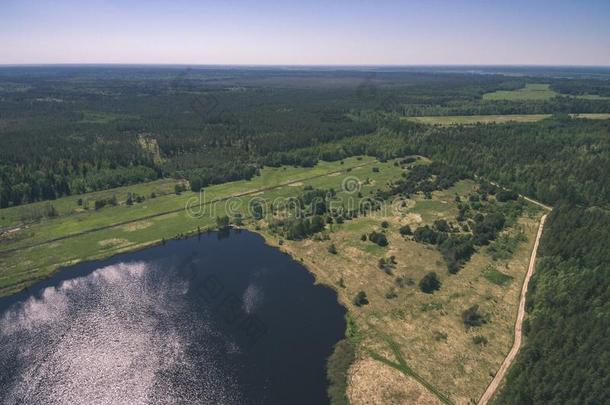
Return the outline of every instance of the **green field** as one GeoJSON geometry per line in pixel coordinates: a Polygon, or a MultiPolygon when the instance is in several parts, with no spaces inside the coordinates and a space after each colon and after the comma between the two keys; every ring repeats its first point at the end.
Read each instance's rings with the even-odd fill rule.
{"type": "Polygon", "coordinates": [[[526,114],[522,115],[482,115],[460,116],[436,116],[414,117],[407,117],[403,119],[410,121],[432,125],[439,125],[443,126],[452,125],[469,125],[495,123],[522,122],[536,122],[550,117],[550,114],[526,114]]]}
{"type": "Polygon", "coordinates": [[[492,101],[501,100],[519,101],[538,100],[548,100],[558,95],[560,95],[551,89],[549,84],[526,84],[524,88],[509,91],[503,90],[487,93],[483,95],[483,100],[488,100],[492,101]]]}
{"type": "Polygon", "coordinates": [[[535,84],[529,83],[520,89],[507,91],[506,89],[484,94],[482,98],[487,101],[496,101],[500,100],[517,101],[541,101],[548,100],[554,97],[559,96],[571,97],[580,99],[593,100],[605,100],[610,99],[610,97],[605,97],[594,94],[586,94],[574,96],[558,93],[551,89],[549,84],[535,84]]]}
{"type": "Polygon", "coordinates": [[[148,198],[153,192],[157,196],[161,196],[173,193],[176,184],[182,183],[182,181],[171,179],[163,179],[151,182],[116,188],[79,195],[64,197],[49,201],[45,201],[7,208],[0,210],[0,228],[16,226],[22,223],[28,223],[46,216],[48,207],[52,206],[59,217],[85,212],[89,208],[93,208],[95,200],[106,199],[115,195],[119,203],[123,203],[127,198],[128,193],[142,195],[148,198]],[[78,202],[79,198],[83,201],[81,206],[78,202]]]}
{"type": "MultiPolygon", "coordinates": [[[[551,117],[551,114],[516,114],[514,115],[480,115],[458,116],[434,116],[412,117],[404,117],[403,119],[407,121],[416,122],[431,125],[438,125],[442,126],[457,125],[492,124],[498,124],[514,122],[515,123],[527,123],[540,121],[551,117]]],[[[610,119],[610,113],[585,113],[581,114],[570,114],[574,118],[599,120],[610,119]]]]}
{"type": "MultiPolygon", "coordinates": [[[[399,169],[389,163],[377,163],[371,158],[350,158],[340,162],[321,162],[313,168],[296,168],[292,167],[264,168],[261,175],[247,181],[238,181],[209,187],[205,190],[206,212],[202,215],[188,215],[185,209],[186,203],[200,197],[197,193],[188,191],[180,194],[166,194],[132,205],[122,203],[97,210],[91,209],[74,211],[78,198],[91,199],[99,193],[68,197],[57,203],[63,211],[62,216],[20,226],[16,225],[20,210],[29,210],[28,206],[0,210],[0,214],[16,229],[4,234],[0,250],[0,295],[10,294],[49,275],[60,266],[72,264],[84,260],[96,259],[158,243],[164,239],[179,237],[197,230],[215,226],[215,219],[228,211],[241,213],[247,217],[247,200],[254,196],[269,200],[292,197],[300,193],[305,185],[340,190],[343,178],[342,173],[362,179],[370,178],[370,183],[363,186],[363,193],[385,184],[399,175],[399,169]],[[381,169],[374,173],[370,166],[374,164],[381,169]]],[[[144,196],[161,187],[159,182],[138,185],[138,189],[144,196]]],[[[105,194],[125,195],[130,187],[105,191],[105,194]]]]}

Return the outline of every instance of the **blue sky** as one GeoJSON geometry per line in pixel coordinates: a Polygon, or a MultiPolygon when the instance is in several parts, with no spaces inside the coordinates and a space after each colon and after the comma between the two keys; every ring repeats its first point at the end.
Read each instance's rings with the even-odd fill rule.
{"type": "Polygon", "coordinates": [[[41,63],[173,63],[196,64],[529,64],[610,65],[610,0],[578,0],[447,1],[435,0],[421,1],[357,0],[259,1],[153,0],[142,1],[58,0],[0,0],[0,64],[41,63]]]}

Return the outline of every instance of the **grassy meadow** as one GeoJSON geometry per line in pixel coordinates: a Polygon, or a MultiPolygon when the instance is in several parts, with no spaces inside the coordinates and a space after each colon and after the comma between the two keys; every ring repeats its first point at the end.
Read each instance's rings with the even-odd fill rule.
{"type": "Polygon", "coordinates": [[[513,122],[526,123],[539,121],[550,117],[550,114],[524,114],[516,115],[482,115],[460,116],[435,116],[413,117],[406,117],[405,120],[431,125],[439,125],[443,126],[454,125],[495,124],[513,122]]]}
{"type": "Polygon", "coordinates": [[[551,89],[549,84],[536,84],[528,83],[523,88],[515,90],[501,90],[489,93],[483,94],[483,100],[494,101],[500,100],[519,101],[548,100],[560,94],[551,89]]]}
{"type": "MultiPolygon", "coordinates": [[[[403,117],[403,120],[430,125],[448,126],[453,125],[499,124],[510,123],[527,123],[540,121],[546,119],[551,118],[551,114],[511,114],[509,115],[479,115],[457,116],[433,116],[411,117],[403,117]]],[[[571,118],[580,119],[602,120],[610,119],[610,113],[582,113],[580,114],[570,114],[571,118]]]]}
{"type": "Polygon", "coordinates": [[[399,227],[409,224],[412,229],[425,224],[431,225],[437,219],[455,220],[458,210],[454,199],[456,194],[465,199],[477,186],[473,181],[462,181],[449,190],[433,193],[432,199],[417,196],[408,200],[399,214],[363,216],[331,227],[328,241],[282,241],[281,245],[273,234],[262,231],[269,243],[277,246],[305,264],[315,275],[318,282],[332,286],[337,292],[341,303],[346,306],[358,332],[357,361],[350,367],[347,392],[351,403],[467,403],[478,400],[511,347],[513,330],[521,286],[526,272],[540,216],[536,207],[530,206],[514,226],[502,232],[507,238],[521,232],[525,240],[516,245],[513,253],[495,261],[487,247],[481,247],[457,275],[450,275],[441,254],[435,247],[416,242],[399,234],[399,227]],[[461,317],[464,310],[476,304],[489,316],[489,322],[481,327],[466,329],[461,317]],[[418,287],[419,280],[431,270],[441,277],[442,288],[433,294],[424,294],[418,287]],[[385,232],[390,243],[386,248],[361,239],[361,235],[372,230],[385,232]],[[394,256],[397,263],[391,276],[378,268],[378,260],[394,256]],[[366,291],[369,305],[356,306],[352,300],[358,291],[366,291]],[[395,277],[401,277],[405,284],[399,288],[395,277]],[[336,247],[336,255],[328,251],[331,243],[336,247]],[[384,230],[380,224],[385,220],[390,227],[384,230]],[[379,381],[379,375],[385,375],[388,381],[379,381]]]}
{"type": "MultiPolygon", "coordinates": [[[[160,188],[159,182],[155,182],[102,192],[104,196],[116,195],[119,204],[96,210],[91,206],[87,209],[78,210],[78,199],[86,200],[100,198],[99,193],[68,197],[53,202],[62,215],[20,226],[16,223],[21,213],[33,209],[28,205],[0,210],[0,216],[4,216],[7,223],[15,228],[3,234],[0,249],[0,295],[10,294],[50,274],[59,267],[85,260],[107,257],[117,253],[142,247],[201,229],[215,226],[216,216],[224,215],[227,210],[247,214],[247,199],[255,195],[264,199],[285,198],[296,195],[303,185],[340,189],[343,176],[335,175],[348,170],[353,175],[374,178],[374,183],[381,184],[392,175],[388,169],[378,173],[364,170],[375,161],[371,158],[349,158],[341,162],[322,162],[312,168],[296,168],[292,167],[264,168],[261,174],[248,181],[238,181],[205,188],[204,199],[212,204],[204,206],[206,210],[202,215],[187,215],[185,207],[189,201],[198,201],[200,194],[189,191],[161,195],[129,206],[124,202],[128,192],[137,190],[143,195],[149,196],[151,192],[160,188]],[[244,198],[224,199],[240,195],[244,198]]],[[[165,191],[173,188],[176,182],[168,181],[165,191]]]]}
{"type": "Polygon", "coordinates": [[[550,84],[532,83],[528,83],[522,88],[515,90],[501,90],[484,94],[482,98],[487,101],[496,101],[500,100],[517,101],[545,101],[557,96],[574,97],[574,98],[590,100],[606,100],[610,98],[594,94],[585,94],[574,96],[559,93],[551,89],[550,84]]]}

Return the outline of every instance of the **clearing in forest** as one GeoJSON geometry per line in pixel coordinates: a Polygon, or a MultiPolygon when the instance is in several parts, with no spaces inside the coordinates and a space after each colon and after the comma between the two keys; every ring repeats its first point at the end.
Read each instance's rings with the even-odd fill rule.
{"type": "Polygon", "coordinates": [[[489,93],[483,94],[483,100],[506,100],[515,101],[548,100],[560,94],[552,90],[549,84],[536,84],[528,83],[523,88],[515,90],[501,90],[489,93]]]}

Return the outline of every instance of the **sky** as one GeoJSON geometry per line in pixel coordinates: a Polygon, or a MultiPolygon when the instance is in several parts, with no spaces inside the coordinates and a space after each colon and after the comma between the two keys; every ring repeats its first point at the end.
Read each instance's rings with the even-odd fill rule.
{"type": "Polygon", "coordinates": [[[426,65],[430,64],[610,65],[610,0],[513,0],[509,1],[421,0],[407,1],[375,0],[288,0],[282,1],[260,0],[145,0],[0,0],[0,64],[105,63],[139,64],[144,63],[182,64],[293,65],[426,65]]]}

